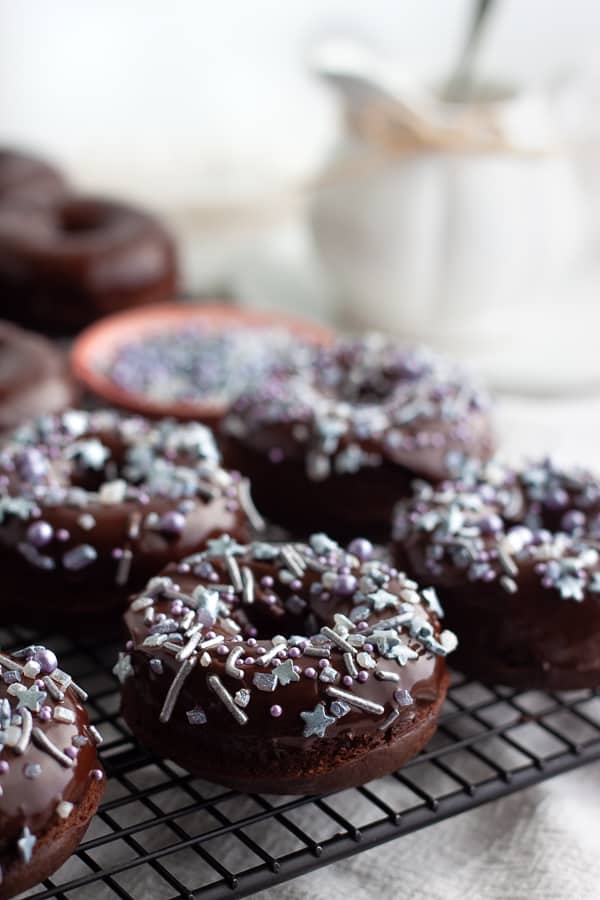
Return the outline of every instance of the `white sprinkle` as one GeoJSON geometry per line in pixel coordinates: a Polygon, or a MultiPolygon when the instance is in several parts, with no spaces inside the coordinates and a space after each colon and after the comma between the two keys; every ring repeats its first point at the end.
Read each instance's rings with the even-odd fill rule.
{"type": "Polygon", "coordinates": [[[75,721],[75,714],[69,709],[62,706],[58,705],[54,707],[53,718],[57,721],[67,724],[73,724],[75,721]]]}
{"type": "Polygon", "coordinates": [[[39,663],[34,660],[29,660],[24,666],[23,671],[23,675],[28,678],[32,679],[37,677],[41,671],[41,667],[39,663]]]}
{"type": "Polygon", "coordinates": [[[232,648],[225,662],[225,674],[233,678],[238,680],[243,678],[243,672],[236,666],[236,662],[243,653],[243,648],[238,646],[239,647],[232,648]]]}
{"type": "Polygon", "coordinates": [[[58,803],[56,807],[56,814],[62,819],[67,819],[71,813],[74,808],[74,804],[70,802],[62,800],[58,803]]]}

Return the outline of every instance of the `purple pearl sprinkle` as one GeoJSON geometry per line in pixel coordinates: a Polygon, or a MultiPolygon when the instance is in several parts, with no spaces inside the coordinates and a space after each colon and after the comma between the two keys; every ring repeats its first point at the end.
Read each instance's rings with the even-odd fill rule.
{"type": "Polygon", "coordinates": [[[283,711],[281,706],[277,704],[275,704],[270,707],[270,715],[275,718],[277,718],[281,716],[283,711]]]}
{"type": "Polygon", "coordinates": [[[304,669],[304,676],[310,679],[315,679],[317,675],[316,669],[312,667],[308,667],[304,669]]]}
{"type": "Polygon", "coordinates": [[[5,760],[1,760],[0,763],[0,774],[5,774],[9,769],[9,763],[5,760]]]}
{"type": "Polygon", "coordinates": [[[348,551],[362,561],[366,561],[371,558],[373,551],[373,546],[370,541],[364,538],[355,538],[348,546],[348,551]]]}
{"type": "Polygon", "coordinates": [[[178,536],[184,531],[186,523],[186,519],[184,515],[176,510],[171,510],[164,514],[160,519],[158,525],[159,530],[165,534],[174,536],[178,536]]]}
{"type": "Polygon", "coordinates": [[[27,530],[27,539],[34,547],[39,548],[47,545],[53,537],[54,531],[51,525],[45,521],[38,521],[31,524],[27,530]]]}
{"type": "Polygon", "coordinates": [[[353,678],[349,675],[344,675],[342,679],[342,682],[345,687],[351,687],[353,684],[353,678]]]}
{"type": "Polygon", "coordinates": [[[52,718],[52,709],[48,706],[43,706],[39,711],[38,715],[41,721],[50,721],[52,718]]]}
{"type": "Polygon", "coordinates": [[[298,658],[301,654],[300,648],[296,647],[291,647],[288,652],[290,658],[294,659],[298,658]]]}
{"type": "Polygon", "coordinates": [[[217,654],[223,656],[228,655],[229,651],[229,649],[224,645],[222,644],[217,647],[217,654]]]}
{"type": "Polygon", "coordinates": [[[71,759],[73,760],[77,757],[78,753],[77,747],[69,746],[64,749],[64,751],[65,755],[71,759]]]}
{"type": "Polygon", "coordinates": [[[45,648],[35,652],[33,658],[40,666],[42,673],[48,675],[55,671],[58,665],[58,661],[56,656],[52,650],[45,648]]]}
{"type": "Polygon", "coordinates": [[[59,541],[64,542],[68,541],[70,537],[70,532],[66,529],[62,528],[57,530],[56,537],[59,541]]]}
{"type": "Polygon", "coordinates": [[[267,575],[260,578],[260,583],[261,587],[265,588],[269,588],[273,587],[274,581],[272,576],[267,575]]]}
{"type": "Polygon", "coordinates": [[[324,658],[319,660],[318,664],[319,668],[323,669],[327,667],[329,664],[329,660],[324,658]]]}
{"type": "Polygon", "coordinates": [[[257,642],[255,637],[249,637],[247,641],[248,646],[252,647],[256,646],[257,642]]]}
{"type": "Polygon", "coordinates": [[[357,678],[360,683],[362,683],[366,682],[369,678],[369,673],[363,670],[360,670],[358,674],[357,678]]]}
{"type": "Polygon", "coordinates": [[[340,596],[349,597],[354,593],[357,587],[357,580],[352,574],[340,574],[336,580],[333,587],[334,593],[340,596]]]}
{"type": "Polygon", "coordinates": [[[103,778],[103,774],[102,770],[98,769],[93,769],[90,773],[91,777],[96,781],[100,782],[103,778]]]}

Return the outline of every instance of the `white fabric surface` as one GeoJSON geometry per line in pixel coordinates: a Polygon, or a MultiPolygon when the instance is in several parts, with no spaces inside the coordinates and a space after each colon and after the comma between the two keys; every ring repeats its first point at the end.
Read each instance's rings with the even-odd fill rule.
{"type": "MultiPolygon", "coordinates": [[[[361,900],[550,900],[595,900],[600,897],[600,856],[598,845],[598,811],[600,807],[600,763],[594,763],[386,844],[256,895],[261,900],[328,900],[338,896],[361,900]]],[[[567,462],[578,462],[599,469],[598,448],[600,441],[600,398],[588,398],[569,402],[498,399],[497,428],[502,437],[501,453],[511,459],[549,453],[567,462]]]]}

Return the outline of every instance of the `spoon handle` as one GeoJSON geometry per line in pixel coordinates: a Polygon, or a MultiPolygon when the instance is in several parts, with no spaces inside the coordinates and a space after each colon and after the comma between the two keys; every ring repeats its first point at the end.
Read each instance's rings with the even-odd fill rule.
{"type": "Polygon", "coordinates": [[[462,50],[456,65],[446,85],[444,96],[446,100],[468,100],[473,86],[473,63],[483,35],[485,25],[489,19],[489,13],[496,0],[477,0],[474,11],[462,50]]]}

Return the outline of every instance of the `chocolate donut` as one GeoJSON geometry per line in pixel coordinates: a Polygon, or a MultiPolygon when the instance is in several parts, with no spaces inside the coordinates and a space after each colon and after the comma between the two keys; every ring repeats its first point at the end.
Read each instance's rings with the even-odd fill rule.
{"type": "Polygon", "coordinates": [[[559,469],[547,460],[516,470],[496,463],[466,468],[460,481],[445,483],[436,488],[422,482],[415,484],[413,499],[400,503],[395,511],[394,532],[396,559],[414,578],[425,579],[437,588],[451,627],[458,633],[461,643],[453,663],[473,677],[523,688],[574,689],[600,685],[600,482],[586,471],[559,469]]]}
{"type": "Polygon", "coordinates": [[[418,752],[432,736],[449,681],[444,658],[456,645],[454,634],[439,627],[437,597],[374,556],[371,544],[365,539],[355,539],[345,551],[324,534],[314,534],[307,544],[257,542],[243,546],[227,535],[208,542],[207,549],[165,569],[131,603],[125,617],[131,640],[114,669],[122,684],[123,715],[136,736],[145,745],[200,776],[244,790],[291,794],[342,789],[393,771],[418,752]]]}
{"type": "Polygon", "coordinates": [[[46,162],[34,156],[6,148],[0,148],[0,206],[6,204],[35,203],[57,198],[66,193],[67,187],[65,179],[58,170],[46,162]]]}
{"type": "Polygon", "coordinates": [[[12,897],[41,882],[61,866],[79,844],[97,808],[104,789],[105,777],[98,761],[96,746],[102,741],[98,732],[90,723],[82,703],[87,696],[67,673],[58,668],[55,653],[38,644],[10,654],[0,654],[0,735],[2,746],[0,753],[0,899],[12,897]]]}
{"type": "Polygon", "coordinates": [[[452,366],[424,351],[403,349],[381,335],[372,334],[360,339],[340,339],[331,347],[317,348],[305,369],[276,373],[238,398],[223,424],[227,436],[226,459],[251,478],[256,502],[268,517],[300,534],[323,526],[337,536],[360,532],[376,538],[388,531],[394,502],[409,493],[411,480],[418,475],[436,482],[450,475],[464,455],[487,458],[492,448],[487,398],[470,384],[452,366]]]}
{"type": "Polygon", "coordinates": [[[226,531],[241,539],[247,539],[247,514],[254,515],[246,482],[221,467],[212,434],[206,427],[193,423],[182,425],[166,420],[156,423],[107,411],[86,412],[71,410],[57,417],[44,417],[16,431],[0,450],[0,558],[3,569],[3,613],[13,616],[34,609],[36,616],[67,614],[69,620],[93,615],[110,621],[115,609],[123,608],[126,597],[170,561],[203,547],[207,539],[226,531]],[[19,598],[16,612],[8,606],[11,596],[19,598]]]}
{"type": "Polygon", "coordinates": [[[23,330],[9,323],[0,321],[0,433],[11,429],[24,421],[41,414],[58,412],[72,405],[78,393],[68,373],[65,357],[50,342],[38,335],[23,330]]]}
{"type": "Polygon", "coordinates": [[[69,333],[77,331],[100,316],[120,309],[171,299],[176,287],[176,260],[173,242],[161,224],[147,212],[112,200],[68,194],[42,204],[0,207],[0,289],[3,315],[11,320],[53,333],[69,333]]]}

